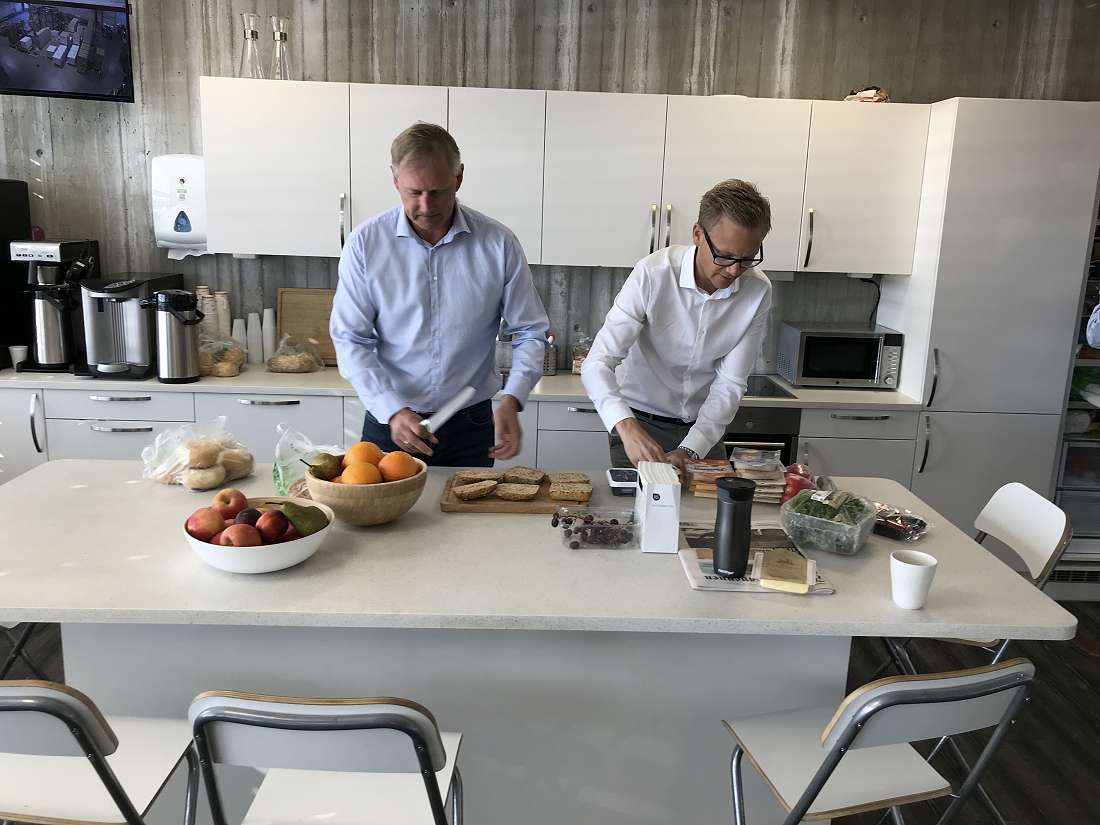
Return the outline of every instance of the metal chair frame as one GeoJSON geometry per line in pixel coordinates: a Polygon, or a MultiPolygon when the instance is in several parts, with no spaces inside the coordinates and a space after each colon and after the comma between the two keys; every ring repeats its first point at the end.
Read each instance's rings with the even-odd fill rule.
{"type": "MultiPolygon", "coordinates": [[[[211,707],[204,710],[196,716],[193,725],[194,741],[209,802],[214,825],[227,825],[215,774],[208,738],[205,729],[206,725],[217,722],[239,724],[280,730],[320,732],[326,731],[393,730],[407,735],[411,741],[425,788],[435,825],[448,825],[443,796],[434,772],[426,742],[415,727],[400,715],[381,713],[353,714],[330,718],[256,710],[211,707]]],[[[463,825],[463,792],[461,775],[456,764],[452,777],[449,793],[451,797],[452,825],[463,825]]]]}
{"type": "Polygon", "coordinates": [[[0,627],[0,631],[11,645],[12,649],[0,668],[0,680],[6,679],[18,659],[22,659],[31,671],[35,678],[45,680],[49,679],[26,652],[25,648],[31,636],[39,624],[32,622],[27,624],[16,639],[10,629],[0,627]]]}
{"type": "MultiPolygon", "coordinates": [[[[71,734],[84,753],[128,825],[145,825],[143,816],[136,809],[111,767],[104,754],[84,727],[82,721],[63,703],[47,697],[34,696],[30,697],[0,697],[0,714],[7,712],[36,712],[48,714],[65,724],[71,734]]],[[[188,769],[185,803],[185,825],[194,825],[197,805],[198,777],[198,761],[193,747],[188,747],[181,758],[186,758],[188,769]]]]}
{"type": "MultiPolygon", "coordinates": [[[[1023,704],[1030,701],[1032,679],[1011,675],[992,681],[977,690],[967,686],[931,688],[911,693],[905,697],[887,696],[866,705],[848,723],[834,746],[829,750],[810,783],[785,818],[784,825],[798,825],[806,814],[845,754],[859,735],[863,727],[876,713],[893,706],[913,704],[929,704],[958,701],[986,696],[1012,689],[1019,690],[997,724],[981,755],[956,793],[952,795],[952,802],[938,821],[938,825],[948,825],[977,786],[993,755],[1007,733],[1014,718],[1023,704]]],[[[730,764],[732,805],[735,825],[746,825],[741,770],[743,751],[739,743],[733,750],[730,764]]],[[[889,808],[889,814],[896,825],[904,825],[904,820],[899,807],[889,808]]]]}

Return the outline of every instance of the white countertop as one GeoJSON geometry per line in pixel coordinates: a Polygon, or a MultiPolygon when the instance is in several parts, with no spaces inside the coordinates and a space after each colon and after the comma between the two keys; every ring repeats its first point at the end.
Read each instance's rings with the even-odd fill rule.
{"type": "MultiPolygon", "coordinates": [[[[0,486],[4,528],[0,556],[0,619],[7,621],[238,625],[627,631],[744,634],[1070,639],[1077,620],[895,482],[878,479],[837,479],[841,487],[924,514],[935,527],[919,546],[939,558],[939,569],[925,610],[903,611],[890,601],[889,552],[899,545],[876,536],[854,558],[815,553],[822,573],[837,589],[835,595],[735,594],[691,591],[676,555],[652,555],[630,550],[570,551],[545,516],[443,514],[437,500],[448,471],[433,470],[421,502],[399,522],[371,529],[338,525],[318,554],[294,569],[258,576],[233,575],[207,567],[190,551],[181,526],[191,511],[207,504],[212,496],[141,480],[139,462],[52,460],[0,486]]],[[[713,517],[714,501],[685,496],[684,520],[713,517]]],[[[239,486],[252,495],[272,492],[268,466],[239,486]]],[[[594,505],[632,501],[613,498],[599,483],[594,505]]]]}
{"type": "MultiPolygon", "coordinates": [[[[206,377],[190,384],[162,384],[154,378],[138,381],[80,378],[67,373],[19,373],[9,369],[0,371],[0,388],[82,389],[92,386],[104,391],[253,393],[355,396],[355,392],[334,366],[315,373],[290,374],[272,373],[253,365],[234,378],[206,377]]],[[[898,392],[836,389],[794,388],[775,376],[771,376],[783,387],[794,394],[795,398],[745,397],[741,406],[753,407],[920,409],[920,401],[898,392]]],[[[532,401],[589,403],[579,376],[563,373],[542,378],[529,396],[532,401]]]]}

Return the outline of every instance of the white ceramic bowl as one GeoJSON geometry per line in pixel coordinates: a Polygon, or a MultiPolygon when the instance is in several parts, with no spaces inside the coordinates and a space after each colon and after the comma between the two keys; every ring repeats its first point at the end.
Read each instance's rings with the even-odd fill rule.
{"type": "Polygon", "coordinates": [[[257,507],[294,502],[303,506],[314,506],[323,511],[329,520],[329,524],[321,530],[309,536],[278,544],[247,547],[225,547],[198,540],[183,530],[184,535],[191,547],[201,560],[215,568],[232,573],[252,574],[272,572],[288,568],[303,562],[317,552],[331,531],[335,517],[334,511],[326,505],[306,499],[273,496],[248,498],[248,506],[257,507]]]}

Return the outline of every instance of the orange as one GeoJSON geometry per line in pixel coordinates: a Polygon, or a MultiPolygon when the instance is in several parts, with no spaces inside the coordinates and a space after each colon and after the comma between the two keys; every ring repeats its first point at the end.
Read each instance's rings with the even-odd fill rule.
{"type": "Polygon", "coordinates": [[[350,464],[367,463],[377,466],[384,455],[378,446],[371,442],[359,442],[349,447],[343,459],[342,466],[346,469],[350,464]]]}
{"type": "Polygon", "coordinates": [[[383,479],[378,467],[370,463],[354,463],[346,467],[340,477],[343,484],[375,484],[381,482],[383,479]]]}
{"type": "Polygon", "coordinates": [[[386,454],[377,466],[386,482],[396,481],[412,477],[420,471],[420,467],[414,459],[406,453],[397,451],[386,454]]]}

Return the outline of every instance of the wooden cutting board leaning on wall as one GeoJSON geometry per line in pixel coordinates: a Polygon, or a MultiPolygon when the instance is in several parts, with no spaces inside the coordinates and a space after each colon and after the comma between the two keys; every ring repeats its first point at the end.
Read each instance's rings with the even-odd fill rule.
{"type": "Polygon", "coordinates": [[[329,323],[335,290],[318,288],[279,288],[277,298],[277,325],[279,338],[287,334],[309,338],[316,340],[324,363],[328,366],[335,366],[337,362],[335,349],[329,333],[329,323]]]}

